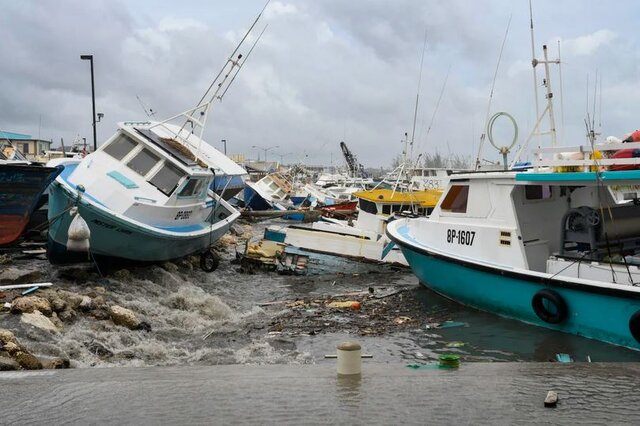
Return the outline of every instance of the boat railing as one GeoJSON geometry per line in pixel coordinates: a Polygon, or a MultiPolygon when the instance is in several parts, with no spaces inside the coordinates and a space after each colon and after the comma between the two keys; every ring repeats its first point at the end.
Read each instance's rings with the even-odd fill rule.
{"type": "Polygon", "coordinates": [[[534,150],[535,159],[532,161],[535,171],[542,167],[549,167],[559,171],[599,171],[607,169],[613,166],[628,166],[637,165],[640,170],[640,157],[636,157],[622,158],[615,158],[611,156],[616,152],[622,150],[639,150],[637,154],[640,154],[640,142],[632,143],[608,143],[588,145],[553,147],[545,147],[534,150]]]}

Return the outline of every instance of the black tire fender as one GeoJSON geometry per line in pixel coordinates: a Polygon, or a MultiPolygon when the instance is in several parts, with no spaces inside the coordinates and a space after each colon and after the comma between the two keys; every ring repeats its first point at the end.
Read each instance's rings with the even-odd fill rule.
{"type": "Polygon", "coordinates": [[[634,313],[630,318],[629,323],[629,329],[632,335],[636,341],[640,342],[640,310],[634,313]]]}
{"type": "Polygon", "coordinates": [[[568,315],[568,308],[566,303],[562,296],[555,291],[550,289],[542,289],[535,294],[532,299],[532,307],[537,316],[544,321],[551,324],[558,324],[564,321],[568,315]],[[545,301],[555,306],[555,312],[550,311],[545,305],[545,301]]]}
{"type": "Polygon", "coordinates": [[[214,254],[212,250],[207,250],[200,254],[200,266],[203,271],[208,272],[213,272],[218,268],[220,261],[219,257],[215,254],[214,254]]]}

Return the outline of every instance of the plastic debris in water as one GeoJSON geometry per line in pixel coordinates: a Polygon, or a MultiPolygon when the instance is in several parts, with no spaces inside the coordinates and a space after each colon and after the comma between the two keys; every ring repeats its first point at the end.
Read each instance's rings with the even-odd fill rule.
{"type": "Polygon", "coordinates": [[[557,354],[556,355],[556,359],[558,362],[565,363],[569,363],[573,362],[573,361],[572,357],[568,354],[563,353],[559,353],[557,354]]]}
{"type": "Polygon", "coordinates": [[[439,367],[442,368],[458,368],[460,363],[460,358],[458,355],[450,354],[444,354],[439,357],[439,367]]]}
{"type": "Polygon", "coordinates": [[[439,328],[448,328],[459,327],[468,326],[468,324],[464,322],[452,321],[445,321],[439,325],[439,328]]]}
{"type": "Polygon", "coordinates": [[[464,342],[456,341],[452,341],[454,342],[450,342],[445,346],[453,348],[463,347],[465,344],[464,342]]]}

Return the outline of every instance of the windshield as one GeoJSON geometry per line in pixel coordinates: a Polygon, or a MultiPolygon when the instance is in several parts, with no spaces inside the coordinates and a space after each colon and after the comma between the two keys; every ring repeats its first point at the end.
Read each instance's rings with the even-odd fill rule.
{"type": "Polygon", "coordinates": [[[22,153],[9,141],[0,141],[0,159],[7,160],[26,161],[26,159],[22,153]]]}

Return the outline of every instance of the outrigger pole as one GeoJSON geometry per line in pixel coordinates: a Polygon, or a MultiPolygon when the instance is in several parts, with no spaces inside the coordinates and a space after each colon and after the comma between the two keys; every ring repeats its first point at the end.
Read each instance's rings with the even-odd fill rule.
{"type": "Polygon", "coordinates": [[[235,56],[236,54],[256,25],[264,12],[270,1],[268,0],[265,5],[216,76],[195,107],[178,114],[152,126],[150,128],[163,125],[180,117],[184,117],[185,121],[177,133],[173,132],[176,138],[181,140],[182,143],[186,143],[197,128],[199,137],[197,151],[195,154],[197,160],[200,153],[200,146],[202,142],[203,135],[207,120],[209,110],[213,102],[217,100],[221,101],[264,33],[268,25],[264,27],[252,45],[246,56],[239,54],[235,56]],[[191,124],[191,130],[185,132],[187,124],[191,124]]]}

